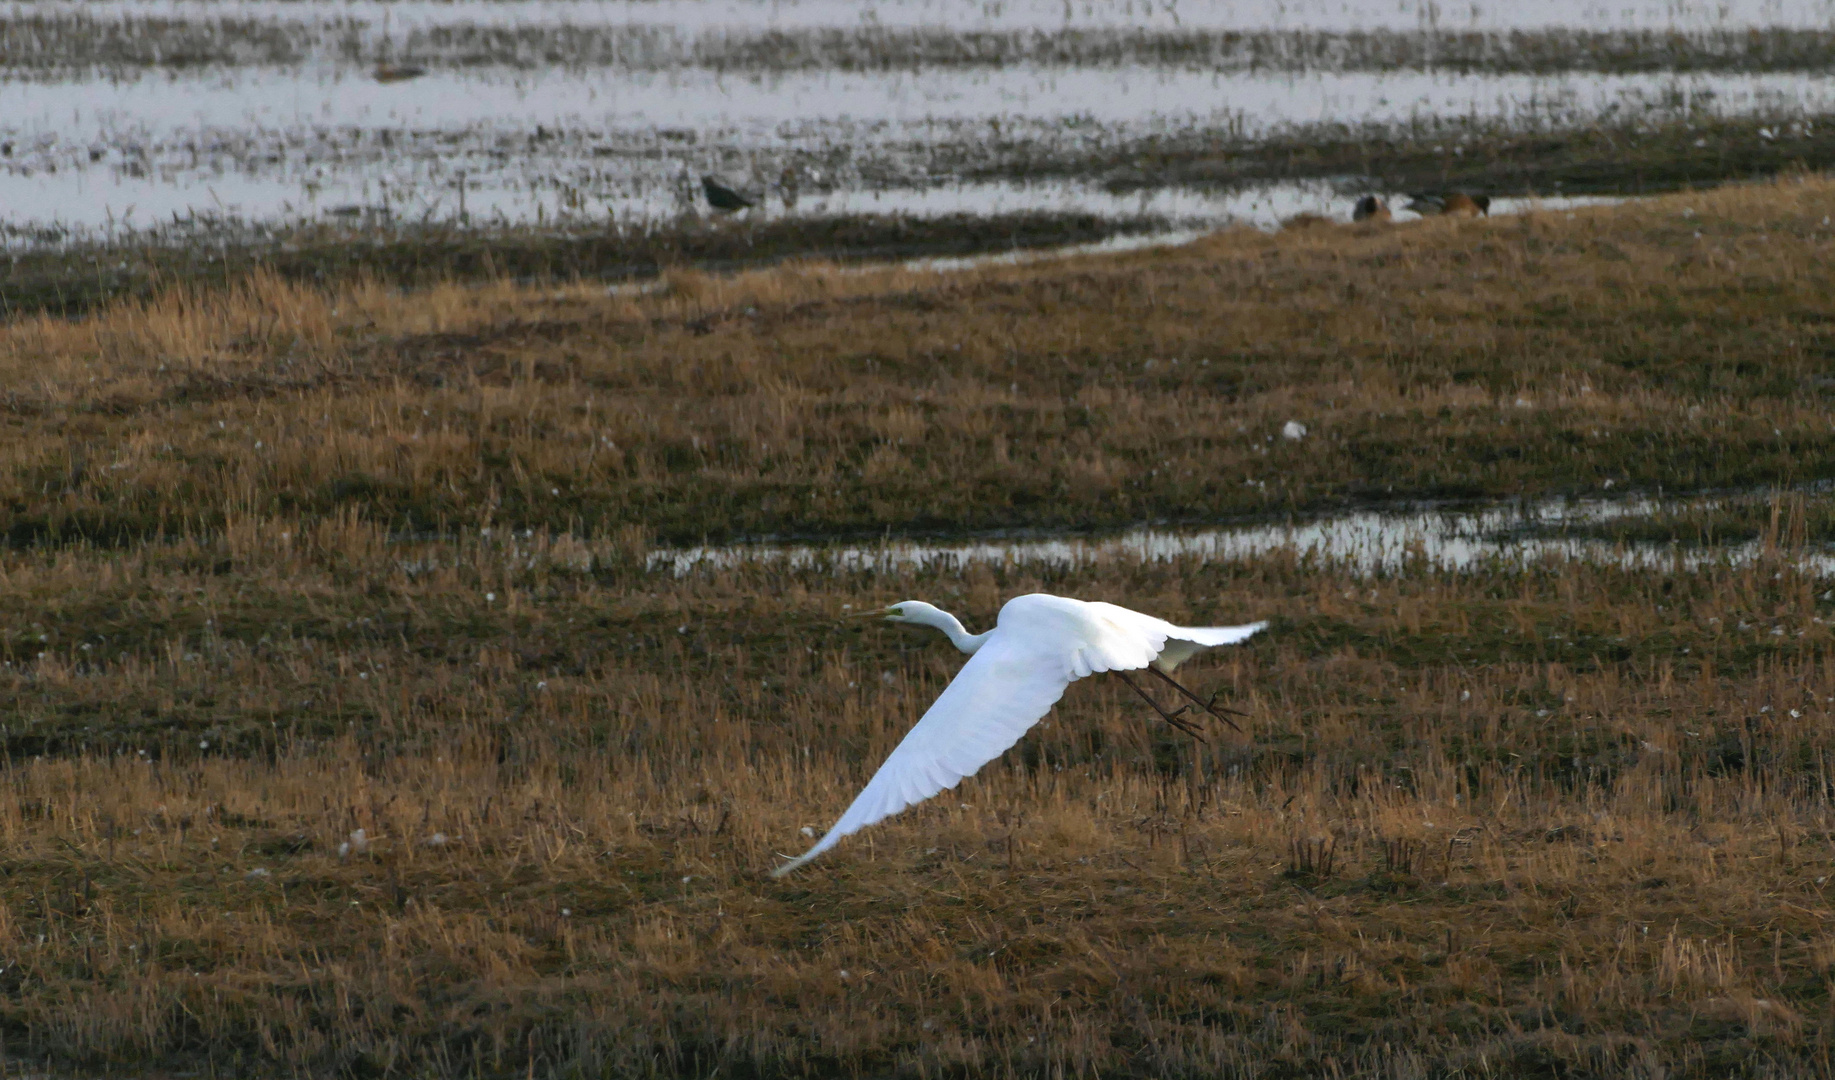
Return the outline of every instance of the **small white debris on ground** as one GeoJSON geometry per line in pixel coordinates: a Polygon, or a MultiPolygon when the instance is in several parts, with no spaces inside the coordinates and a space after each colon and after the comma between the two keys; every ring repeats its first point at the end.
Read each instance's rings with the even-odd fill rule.
{"type": "Polygon", "coordinates": [[[1284,438],[1297,441],[1306,437],[1308,430],[1307,426],[1297,421],[1291,420],[1284,424],[1281,432],[1284,438]]]}

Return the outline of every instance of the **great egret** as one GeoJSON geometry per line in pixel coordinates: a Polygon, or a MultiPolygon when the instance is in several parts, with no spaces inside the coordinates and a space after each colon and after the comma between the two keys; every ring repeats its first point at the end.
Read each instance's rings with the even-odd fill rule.
{"type": "Polygon", "coordinates": [[[1014,598],[1001,609],[995,629],[971,636],[957,618],[928,603],[907,600],[878,611],[889,622],[935,627],[971,658],[895,749],[835,825],[803,855],[772,871],[780,877],[812,860],[841,839],[959,783],[1016,743],[1061,697],[1070,682],[1099,672],[1115,672],[1175,726],[1196,735],[1197,731],[1178,717],[1184,708],[1168,714],[1127,672],[1144,669],[1169,683],[1196,704],[1229,723],[1206,702],[1170,677],[1176,667],[1204,649],[1240,642],[1265,627],[1264,622],[1232,627],[1185,628],[1115,605],[1033,593],[1014,598]]]}

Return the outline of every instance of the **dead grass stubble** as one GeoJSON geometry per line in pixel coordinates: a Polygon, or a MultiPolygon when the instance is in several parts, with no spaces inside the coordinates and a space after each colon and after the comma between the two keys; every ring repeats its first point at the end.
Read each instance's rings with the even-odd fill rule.
{"type": "Polygon", "coordinates": [[[1782,558],[1748,570],[1641,576],[1581,566],[1366,580],[1307,563],[1105,565],[1042,577],[1018,568],[847,575],[755,565],[679,578],[646,571],[630,541],[527,537],[406,548],[357,523],[298,542],[249,526],[237,544],[13,557],[6,568],[11,625],[43,627],[3,672],[12,763],[0,809],[0,978],[8,1051],[86,1067],[206,1061],[218,1069],[442,1074],[973,1073],[1264,1075],[1338,1067],[1351,1071],[1666,1068],[1681,1076],[1812,1064],[1828,1020],[1830,826],[1828,608],[1782,558]],[[1274,615],[1274,632],[1207,665],[1197,679],[1251,712],[1247,737],[1202,748],[1169,733],[1113,685],[1080,683],[1033,737],[964,787],[859,838],[795,879],[770,883],[760,873],[834,815],[959,662],[939,640],[834,618],[861,597],[928,595],[983,623],[1003,597],[1035,587],[1119,599],[1190,621],[1274,615]],[[149,638],[109,632],[129,612],[149,638]]]}
{"type": "MultiPolygon", "coordinates": [[[[265,281],[82,322],[7,325],[7,506],[44,529],[0,552],[0,736],[10,753],[0,805],[0,1026],[8,1055],[58,1067],[396,1075],[812,1075],[1819,1074],[1830,1022],[1830,609],[1825,584],[1793,569],[1815,508],[1780,502],[1766,558],[1749,567],[1634,574],[1578,564],[1365,577],[1299,558],[857,571],[751,563],[678,577],[649,567],[645,515],[690,523],[737,504],[695,498],[809,470],[857,496],[894,475],[951,506],[951,436],[1022,445],[1020,418],[1101,392],[1116,432],[1082,445],[1130,491],[1184,497],[1118,447],[1164,438],[1223,464],[1263,459],[1255,441],[1188,437],[1167,419],[1230,418],[1270,430],[1352,372],[1368,375],[1300,446],[1342,466],[1357,458],[1330,425],[1374,409],[1385,429],[1453,423],[1479,441],[1528,416],[1527,462],[1579,423],[1700,440],[1725,459],[1749,454],[1748,427],[1786,424],[1757,442],[1786,448],[1824,437],[1803,343],[1763,372],[1718,360],[1693,383],[1585,354],[1479,348],[1523,319],[1538,284],[1415,300],[1404,351],[1324,353],[1307,314],[1230,363],[1261,390],[1202,394],[1188,375],[1057,385],[997,350],[1089,332],[1088,358],[1126,335],[1157,356],[1182,322],[1040,319],[1026,304],[1092,287],[1163,298],[1204,279],[1262,318],[1351,251],[1442,280],[1506,238],[1623,285],[1604,248],[1676,216],[1661,204],[1583,219],[1301,239],[1231,237],[1177,256],[1003,271],[946,280],[821,274],[728,282],[682,277],[666,297],[539,300],[511,289],[317,297],[265,281]],[[1274,617],[1270,633],[1193,674],[1249,713],[1246,736],[1192,745],[1100,680],[1073,687],[1060,711],[986,773],[779,883],[760,873],[828,822],[959,663],[939,639],[837,620],[843,605],[925,596],[985,625],[1003,598],[1034,588],[1117,601],[1191,623],[1274,617]],[[585,523],[579,509],[637,499],[629,463],[745,421],[770,438],[807,438],[796,457],[656,470],[646,501],[585,523]],[[938,363],[863,352],[856,310],[883,320],[1006,321],[994,353],[938,363]],[[847,479],[836,467],[854,444],[822,431],[909,418],[874,450],[932,465],[847,479]],[[522,515],[561,460],[577,470],[572,529],[522,515]],[[1444,365],[1508,356],[1529,409],[1444,365]],[[437,528],[408,533],[393,492],[466,509],[437,528]],[[442,385],[381,361],[406,356],[476,367],[442,385]],[[580,466],[586,435],[619,443],[618,467],[580,466]],[[588,360],[616,368],[617,393],[583,375],[588,360]],[[1032,407],[991,384],[1026,378],[1032,407]],[[493,352],[504,325],[529,351],[493,352]],[[505,492],[487,516],[465,500],[505,492]]],[[[1756,231],[1763,206],[1696,196],[1753,260],[1753,335],[1805,327],[1814,266],[1761,253],[1824,241],[1756,231]]],[[[1576,288],[1566,312],[1611,339],[1604,307],[1576,288]]],[[[1720,334],[1690,354],[1751,358],[1749,339],[1720,334]]],[[[1581,341],[1552,314],[1520,341],[1581,341]]],[[[811,501],[817,523],[845,518],[842,495],[811,501]]],[[[1665,304],[1654,284],[1620,291],[1622,305],[1665,304]]],[[[1781,188],[1793,214],[1826,194],[1781,188]]],[[[1395,296],[1343,319],[1389,318],[1395,296]]]]}

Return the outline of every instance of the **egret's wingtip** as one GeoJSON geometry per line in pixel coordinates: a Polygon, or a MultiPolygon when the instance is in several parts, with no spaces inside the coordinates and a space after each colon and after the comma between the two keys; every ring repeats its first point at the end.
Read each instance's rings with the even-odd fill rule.
{"type": "Polygon", "coordinates": [[[775,879],[780,879],[804,865],[810,860],[811,856],[807,855],[795,858],[784,864],[771,870],[771,876],[775,879]]]}

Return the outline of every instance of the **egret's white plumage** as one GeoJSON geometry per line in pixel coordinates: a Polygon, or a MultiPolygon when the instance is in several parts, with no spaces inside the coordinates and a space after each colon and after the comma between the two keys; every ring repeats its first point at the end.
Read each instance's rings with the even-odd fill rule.
{"type": "Polygon", "coordinates": [[[1155,668],[1166,674],[1203,649],[1240,642],[1265,627],[1265,622],[1233,627],[1185,628],[1115,605],[1035,593],[1014,598],[1001,609],[994,630],[971,636],[952,615],[923,602],[908,601],[886,608],[887,620],[936,627],[972,658],[893,751],[840,819],[808,852],[773,871],[779,877],[812,860],[841,839],[959,783],[1015,744],[1062,696],[1070,682],[1100,672],[1155,668]]]}

